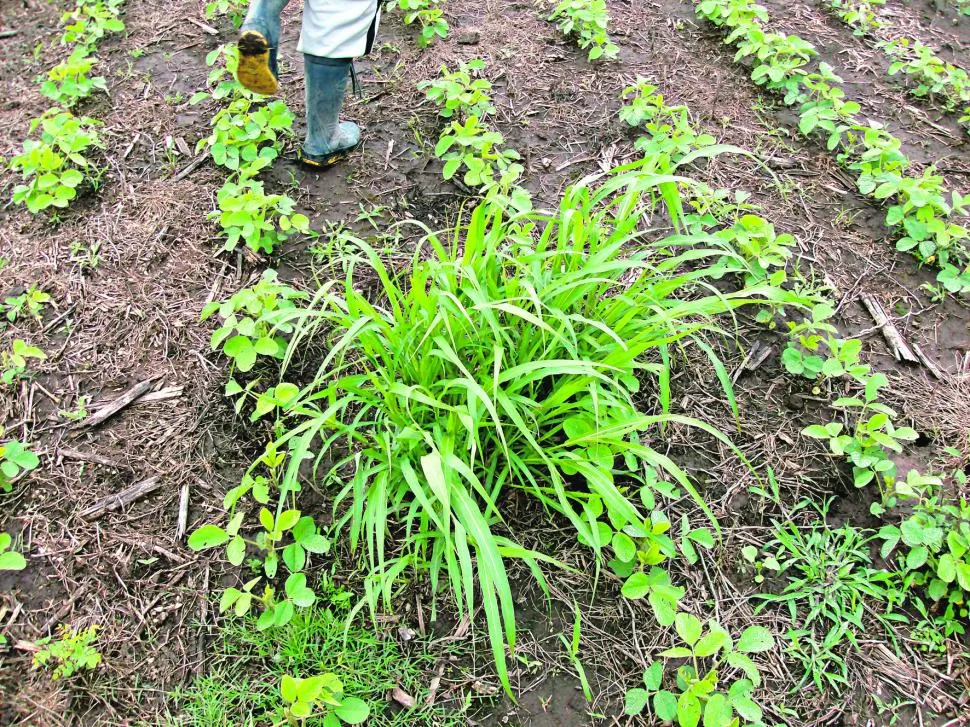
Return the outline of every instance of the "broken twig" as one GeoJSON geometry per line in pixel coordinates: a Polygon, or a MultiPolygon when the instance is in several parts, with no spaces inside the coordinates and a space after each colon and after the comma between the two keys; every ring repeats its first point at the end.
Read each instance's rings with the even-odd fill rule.
{"type": "Polygon", "coordinates": [[[944,379],[943,373],[937,365],[924,353],[919,345],[914,343],[911,347],[920,361],[930,372],[936,379],[944,379]]]}
{"type": "Polygon", "coordinates": [[[202,166],[208,157],[207,153],[204,152],[190,163],[186,167],[171,178],[172,183],[180,181],[188,176],[201,166],[202,166]]]}
{"type": "Polygon", "coordinates": [[[68,447],[58,447],[58,456],[71,460],[89,462],[116,469],[122,469],[123,465],[115,461],[103,456],[94,453],[86,452],[68,447]]]}
{"type": "Polygon", "coordinates": [[[133,403],[144,395],[153,387],[159,376],[154,376],[137,384],[120,396],[100,409],[88,418],[71,427],[73,429],[90,428],[98,426],[112,416],[133,403]]]}
{"type": "Polygon", "coordinates": [[[109,512],[122,508],[153,492],[161,486],[161,477],[153,476],[139,482],[119,493],[105,496],[81,512],[80,517],[86,520],[94,520],[109,512]]]}
{"type": "Polygon", "coordinates": [[[162,401],[181,397],[183,390],[183,386],[171,386],[160,389],[157,391],[146,394],[138,399],[138,404],[162,401]]]}
{"type": "Polygon", "coordinates": [[[181,488],[177,521],[176,535],[175,536],[176,542],[180,541],[184,536],[187,528],[187,524],[189,500],[189,484],[185,483],[181,488]]]}
{"type": "Polygon", "coordinates": [[[184,18],[189,22],[197,26],[206,33],[210,35],[218,35],[219,31],[215,28],[195,19],[191,18],[184,18]]]}
{"type": "Polygon", "coordinates": [[[919,359],[913,352],[899,331],[888,317],[880,303],[871,294],[861,294],[860,299],[872,317],[897,361],[906,361],[910,363],[919,363],[919,359]]]}

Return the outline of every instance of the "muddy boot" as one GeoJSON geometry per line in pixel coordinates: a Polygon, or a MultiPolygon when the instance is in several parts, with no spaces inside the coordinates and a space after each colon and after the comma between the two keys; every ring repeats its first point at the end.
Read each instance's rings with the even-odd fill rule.
{"type": "Polygon", "coordinates": [[[276,93],[278,89],[278,72],[277,57],[281,28],[280,15],[289,0],[253,0],[242,26],[238,43],[239,57],[237,72],[237,79],[244,87],[258,94],[267,95],[276,93]]]}
{"type": "Polygon", "coordinates": [[[344,97],[351,64],[350,59],[333,59],[304,54],[305,68],[307,136],[298,159],[305,165],[314,168],[329,167],[346,158],[360,143],[360,129],[354,122],[338,120],[344,97]]]}

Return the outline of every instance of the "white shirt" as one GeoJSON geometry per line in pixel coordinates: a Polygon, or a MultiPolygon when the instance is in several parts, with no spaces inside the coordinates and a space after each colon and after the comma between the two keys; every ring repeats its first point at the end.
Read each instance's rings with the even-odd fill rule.
{"type": "Polygon", "coordinates": [[[319,57],[336,58],[355,58],[369,53],[373,46],[380,20],[380,5],[378,0],[305,0],[302,27],[298,48],[299,52],[319,57]]]}

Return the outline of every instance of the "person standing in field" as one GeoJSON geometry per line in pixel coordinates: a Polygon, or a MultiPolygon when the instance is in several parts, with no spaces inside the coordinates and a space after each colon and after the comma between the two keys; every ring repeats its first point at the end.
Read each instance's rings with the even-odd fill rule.
{"type": "MultiPolygon", "coordinates": [[[[298,156],[302,164],[314,168],[329,167],[346,158],[360,143],[360,129],[354,122],[338,120],[353,59],[371,52],[379,23],[380,5],[378,0],[305,0],[302,27],[298,49],[304,56],[307,136],[298,156]]],[[[278,91],[278,51],[281,29],[281,12],[290,0],[252,0],[239,37],[238,82],[252,91],[266,96],[278,91]]]]}

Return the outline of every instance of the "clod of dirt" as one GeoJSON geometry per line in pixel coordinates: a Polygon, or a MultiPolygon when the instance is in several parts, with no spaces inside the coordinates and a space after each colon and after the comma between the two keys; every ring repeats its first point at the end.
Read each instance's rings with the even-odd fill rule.
{"type": "Polygon", "coordinates": [[[476,29],[468,29],[457,36],[457,43],[460,45],[478,45],[480,41],[480,31],[476,29]]]}

